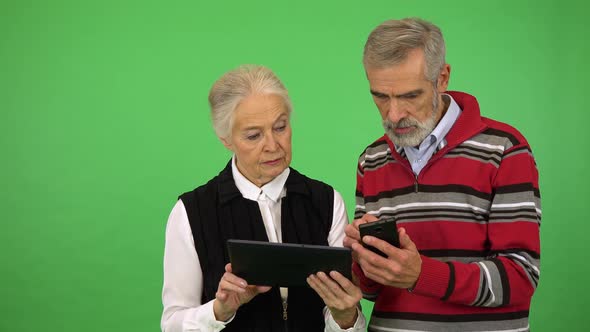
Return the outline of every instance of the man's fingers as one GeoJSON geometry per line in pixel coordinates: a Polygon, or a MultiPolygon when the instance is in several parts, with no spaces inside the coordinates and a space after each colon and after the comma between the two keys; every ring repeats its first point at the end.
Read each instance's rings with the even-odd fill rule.
{"type": "Polygon", "coordinates": [[[365,252],[359,254],[359,264],[365,275],[369,278],[379,283],[384,284],[388,284],[387,281],[391,273],[392,267],[396,262],[383,257],[363,248],[365,252]]]}
{"type": "MultiPolygon", "coordinates": [[[[388,272],[387,271],[391,268],[390,264],[395,263],[387,258],[386,258],[376,254],[359,244],[355,245],[353,250],[357,253],[358,257],[358,262],[366,276],[375,281],[381,283],[383,283],[388,272]]],[[[387,242],[379,240],[385,244],[389,245],[387,242]]],[[[390,246],[394,249],[398,249],[392,246],[390,246]]],[[[377,249],[382,250],[378,246],[377,249]]],[[[369,239],[369,236],[364,237],[369,239]]],[[[378,240],[376,238],[372,237],[373,239],[378,240]]]]}
{"type": "Polygon", "coordinates": [[[398,253],[400,249],[392,245],[385,241],[375,237],[367,235],[368,236],[364,236],[362,240],[366,244],[374,247],[385,254],[389,257],[394,256],[398,253]]]}
{"type": "Polygon", "coordinates": [[[358,240],[356,240],[348,236],[345,236],[343,240],[343,246],[349,248],[351,248],[353,243],[358,243],[358,240]]]}
{"type": "Polygon", "coordinates": [[[374,254],[374,253],[367,249],[360,243],[354,243],[351,247],[353,251],[353,259],[356,254],[357,261],[358,260],[359,260],[369,254],[369,253],[374,254]]]}
{"type": "Polygon", "coordinates": [[[358,287],[360,286],[360,281],[358,277],[354,272],[352,275],[352,281],[355,286],[358,287]]]}
{"type": "Polygon", "coordinates": [[[343,246],[351,248],[355,242],[360,242],[361,240],[360,238],[359,225],[377,220],[379,220],[374,216],[369,214],[365,214],[360,218],[355,220],[350,224],[346,225],[344,232],[346,236],[343,241],[343,246]]]}
{"type": "Polygon", "coordinates": [[[414,243],[409,236],[406,231],[405,228],[401,227],[398,233],[400,241],[400,247],[404,249],[408,249],[413,251],[417,251],[417,248],[414,243]]]}
{"type": "Polygon", "coordinates": [[[378,220],[379,219],[375,216],[370,214],[365,214],[360,218],[366,222],[373,222],[378,220]]]}
{"type": "Polygon", "coordinates": [[[346,237],[352,239],[350,240],[356,241],[360,240],[360,234],[357,225],[356,227],[354,223],[352,224],[350,224],[346,225],[344,232],[345,232],[346,237]]]}
{"type": "Polygon", "coordinates": [[[363,271],[366,277],[380,284],[384,285],[386,284],[386,280],[381,276],[377,274],[372,273],[371,270],[367,269],[366,271],[363,267],[363,271]]]}

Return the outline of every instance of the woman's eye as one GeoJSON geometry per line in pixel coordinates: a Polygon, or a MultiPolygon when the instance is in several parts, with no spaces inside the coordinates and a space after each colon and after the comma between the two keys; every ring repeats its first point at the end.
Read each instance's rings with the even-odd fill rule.
{"type": "Polygon", "coordinates": [[[260,136],[260,134],[258,133],[254,134],[248,135],[246,137],[247,140],[255,140],[259,138],[260,136]]]}
{"type": "Polygon", "coordinates": [[[275,127],[275,130],[280,132],[285,130],[286,129],[286,125],[281,125],[283,126],[275,127]]]}

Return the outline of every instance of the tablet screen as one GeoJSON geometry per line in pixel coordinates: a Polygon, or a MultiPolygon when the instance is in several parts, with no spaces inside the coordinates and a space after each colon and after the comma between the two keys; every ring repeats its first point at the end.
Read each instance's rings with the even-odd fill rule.
{"type": "Polygon", "coordinates": [[[282,243],[275,243],[259,241],[229,239],[227,243],[228,251],[233,273],[246,281],[251,285],[262,285],[287,287],[307,285],[306,279],[309,275],[322,271],[326,273],[336,270],[351,281],[352,258],[350,249],[346,248],[313,245],[282,243]]]}

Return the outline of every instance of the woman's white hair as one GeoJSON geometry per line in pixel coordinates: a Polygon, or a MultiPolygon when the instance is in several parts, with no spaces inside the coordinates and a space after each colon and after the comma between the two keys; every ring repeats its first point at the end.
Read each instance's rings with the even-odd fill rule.
{"type": "Polygon", "coordinates": [[[249,96],[257,94],[274,94],[280,96],[283,100],[288,113],[290,115],[292,108],[291,100],[285,87],[278,77],[269,69],[263,66],[255,65],[243,65],[222,75],[213,85],[208,98],[211,112],[211,116],[214,129],[217,136],[224,139],[230,138],[233,124],[233,115],[240,102],[249,96]]]}
{"type": "Polygon", "coordinates": [[[425,57],[426,66],[425,71],[426,79],[436,84],[440,71],[445,64],[445,45],[441,30],[435,25],[427,21],[417,18],[406,18],[399,20],[389,20],[384,22],[375,28],[370,34],[365,45],[363,57],[363,63],[366,68],[373,68],[380,69],[390,67],[399,64],[405,60],[409,52],[418,48],[423,50],[425,57]]]}

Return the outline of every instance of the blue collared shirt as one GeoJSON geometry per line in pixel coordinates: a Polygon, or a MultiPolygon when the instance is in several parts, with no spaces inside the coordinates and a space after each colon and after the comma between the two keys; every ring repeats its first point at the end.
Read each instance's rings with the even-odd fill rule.
{"type": "Polygon", "coordinates": [[[450,103],[446,112],[430,135],[427,136],[418,147],[404,147],[403,149],[415,175],[418,176],[421,171],[435,152],[447,145],[445,137],[453,126],[461,113],[461,109],[455,101],[450,95],[445,94],[444,96],[448,96],[450,99],[450,103]]]}

